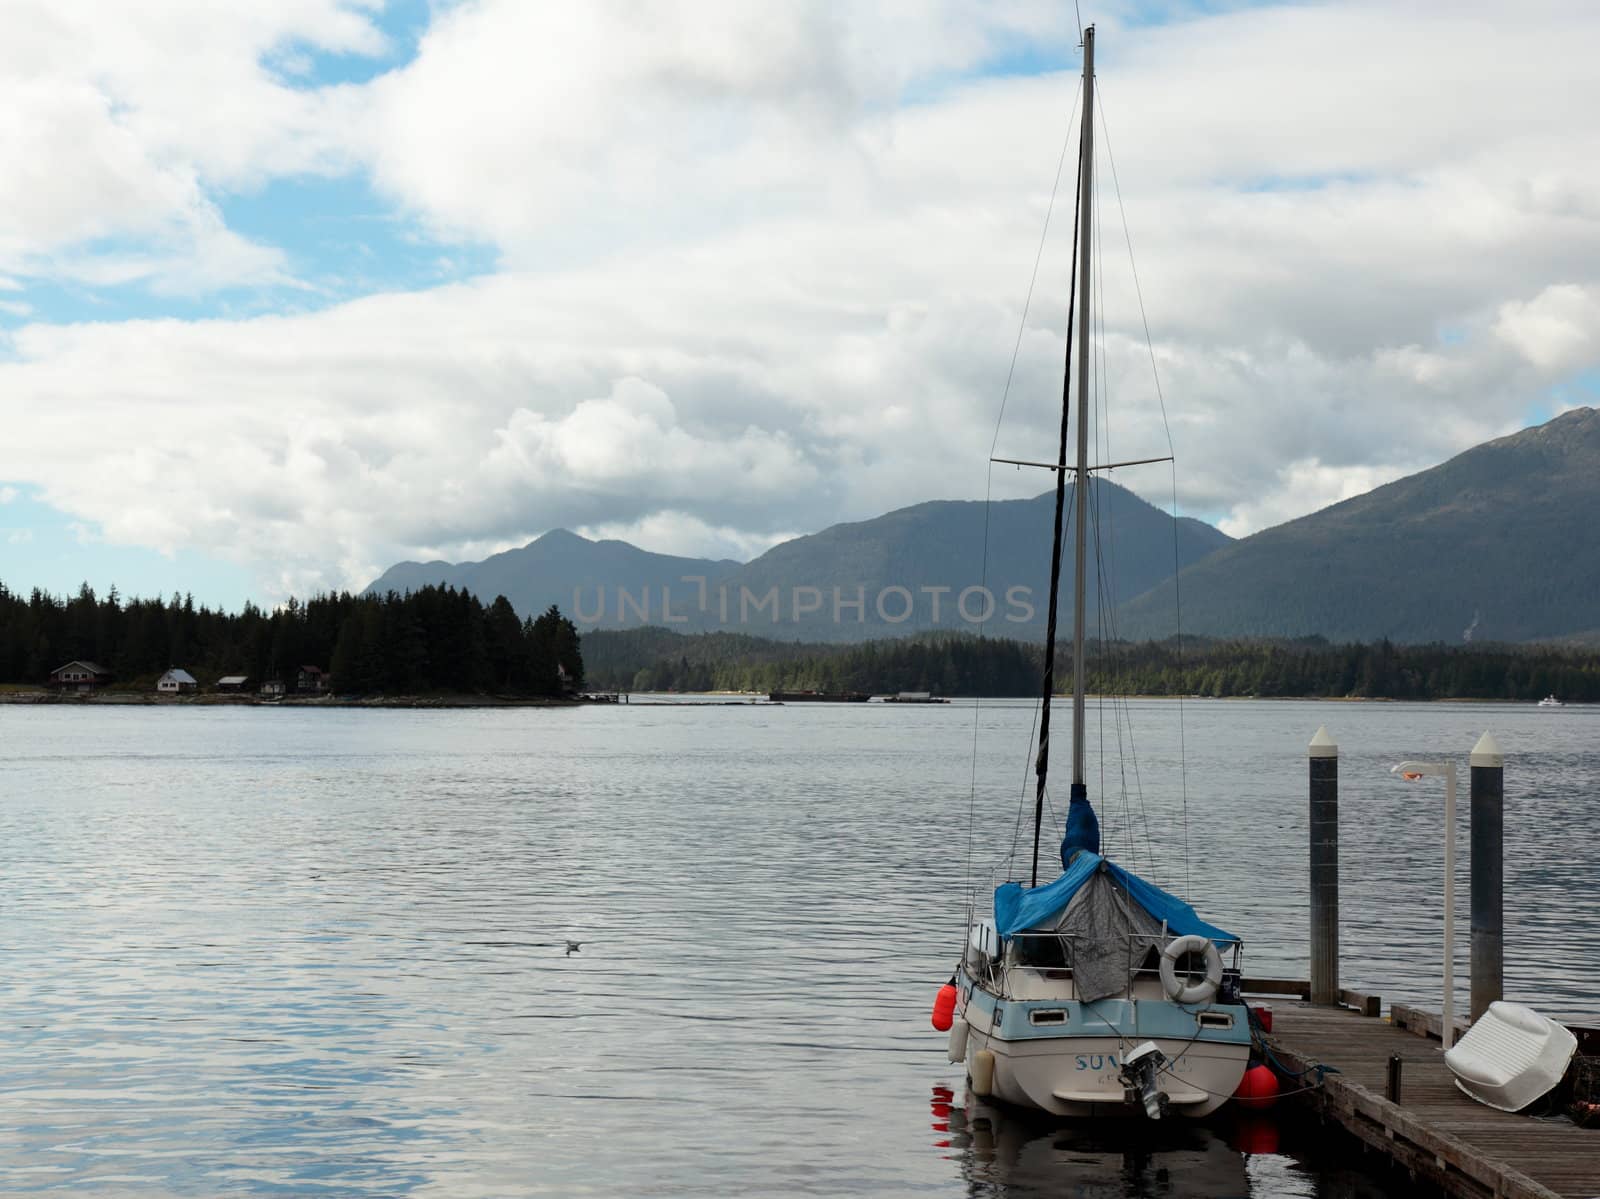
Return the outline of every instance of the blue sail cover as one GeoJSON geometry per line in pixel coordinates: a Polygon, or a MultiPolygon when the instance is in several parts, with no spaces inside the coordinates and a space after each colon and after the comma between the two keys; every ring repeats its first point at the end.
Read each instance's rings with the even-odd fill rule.
{"type": "Polygon", "coordinates": [[[994,907],[997,930],[1003,938],[1031,928],[1050,925],[1062,913],[1079,890],[1097,871],[1104,869],[1125,891],[1127,895],[1157,921],[1165,921],[1169,933],[1175,936],[1197,934],[1218,942],[1237,942],[1240,938],[1202,920],[1190,905],[1094,852],[1082,850],[1076,853],[1064,874],[1052,883],[1030,889],[1014,882],[1003,884],[995,890],[994,907]]]}
{"type": "Polygon", "coordinates": [[[1075,785],[1068,812],[1064,837],[1061,848],[1061,857],[1064,869],[1070,869],[1073,858],[1080,849],[1096,854],[1100,852],[1100,834],[1098,820],[1093,808],[1080,786],[1075,785]]]}

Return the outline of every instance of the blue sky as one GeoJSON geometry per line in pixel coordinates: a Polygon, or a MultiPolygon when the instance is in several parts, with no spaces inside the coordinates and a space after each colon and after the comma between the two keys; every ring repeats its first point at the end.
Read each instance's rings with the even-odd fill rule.
{"type": "MultiPolygon", "coordinates": [[[[375,189],[367,172],[358,167],[335,173],[296,173],[255,181],[209,184],[203,189],[229,231],[282,253],[285,282],[276,285],[247,281],[198,293],[173,292],[137,278],[122,285],[68,281],[41,275],[13,291],[0,291],[0,301],[27,304],[29,314],[0,310],[0,328],[16,327],[30,320],[66,322],[167,318],[189,320],[267,312],[311,310],[369,293],[427,287],[488,273],[496,264],[494,247],[468,239],[441,240],[421,221],[375,189]]],[[[291,39],[260,57],[265,67],[281,83],[306,92],[339,84],[364,84],[412,60],[431,16],[428,0],[389,0],[371,16],[388,43],[382,54],[330,53],[291,39]]],[[[85,261],[160,254],[160,242],[128,236],[88,240],[72,248],[85,261]]]]}
{"type": "Polygon", "coordinates": [[[0,582],[23,593],[36,588],[56,594],[74,593],[85,582],[102,594],[114,584],[123,596],[169,596],[175,592],[191,592],[199,603],[236,610],[248,600],[260,600],[249,571],[210,555],[180,550],[168,556],[141,547],[105,544],[91,529],[17,488],[0,486],[0,531],[0,582]]]}
{"type": "Polygon", "coordinates": [[[494,269],[497,254],[491,246],[462,241],[446,242],[429,235],[427,229],[376,194],[367,178],[350,176],[335,178],[295,178],[274,180],[257,191],[223,197],[218,205],[230,229],[285,251],[287,272],[305,284],[305,288],[278,288],[258,298],[276,310],[304,310],[376,292],[424,288],[486,274],[494,269]]]}

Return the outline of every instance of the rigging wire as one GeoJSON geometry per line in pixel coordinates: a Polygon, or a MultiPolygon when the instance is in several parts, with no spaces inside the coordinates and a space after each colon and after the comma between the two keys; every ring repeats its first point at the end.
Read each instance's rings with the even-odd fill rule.
{"type": "MultiPolygon", "coordinates": [[[[1038,857],[1047,792],[1051,706],[1055,685],[1055,663],[1066,492],[1065,466],[1070,430],[1073,347],[1071,329],[1079,302],[1085,305],[1080,317],[1086,325],[1091,297],[1078,295],[1075,288],[1069,291],[1062,385],[1061,417],[1055,464],[1052,551],[1046,619],[1046,648],[1038,722],[1033,847],[1030,886],[1037,886],[1038,857]]],[[[1079,268],[1078,255],[1091,213],[1080,211],[1085,196],[1086,169],[1092,169],[1092,160],[1085,160],[1085,137],[1092,139],[1090,100],[1091,79],[1086,72],[1083,87],[1085,108],[1084,137],[1080,137],[1076,175],[1079,185],[1073,209],[1071,271],[1075,276],[1079,268]]],[[[1073,765],[1073,788],[1080,784],[1081,697],[1080,689],[1081,644],[1075,646],[1073,765]]],[[[1078,507],[1076,523],[1080,559],[1084,518],[1083,507],[1078,507]]],[[[1078,413],[1080,431],[1086,418],[1085,398],[1080,393],[1078,413]]],[[[1082,613],[1075,608],[1075,621],[1081,625],[1082,613]]],[[[1087,361],[1080,356],[1080,377],[1087,361]]],[[[1084,448],[1079,440],[1080,457],[1084,448]]]]}
{"type": "MultiPolygon", "coordinates": [[[[1114,831],[1120,831],[1126,840],[1128,820],[1125,774],[1118,799],[1121,803],[1121,829],[1111,819],[1118,812],[1105,782],[1106,764],[1105,744],[1108,698],[1111,718],[1118,742],[1118,764],[1121,771],[1123,758],[1114,691],[1106,670],[1106,633],[1109,583],[1108,576],[1108,544],[1114,561],[1114,532],[1105,516],[1105,495],[1099,479],[1088,480],[1089,493],[1094,505],[1095,556],[1096,654],[1100,677],[1097,693],[1100,751],[1101,801],[1107,815],[1107,844],[1112,843],[1114,831]]],[[[1095,390],[1096,451],[1103,455],[1101,460],[1109,463],[1109,394],[1104,372],[1104,277],[1101,238],[1095,241],[1097,311],[1090,316],[1097,336],[1091,369],[1095,390]]],[[[1130,841],[1128,856],[1129,865],[1137,869],[1137,858],[1130,841]]],[[[1099,203],[1101,182],[1096,176],[1097,212],[1102,207],[1099,203]]]]}
{"type": "MultiPolygon", "coordinates": [[[[1081,82],[1074,95],[1026,293],[994,428],[986,475],[981,576],[981,584],[986,590],[994,466],[993,459],[1000,434],[1035,288],[1056,201],[1065,160],[1072,143],[1077,111],[1082,99],[1083,91],[1081,82]]],[[[967,885],[967,925],[971,926],[978,888],[972,872],[977,766],[982,707],[982,697],[976,697],[974,704],[968,826],[965,870],[967,885]]],[[[1033,740],[1039,717],[1037,707],[1030,729],[1029,752],[1024,762],[1032,759],[1033,740]]],[[[986,609],[985,619],[979,625],[979,639],[985,635],[990,614],[986,609]]],[[[1013,835],[1013,855],[1017,836],[1013,835]]]]}
{"type": "Polygon", "coordinates": [[[1011,842],[1010,857],[1016,856],[1021,837],[1022,819],[1027,803],[1030,778],[1033,768],[1034,747],[1039,710],[1042,705],[1042,699],[1035,699],[1034,704],[1035,709],[1028,742],[1028,751],[1024,759],[1023,773],[1011,842]]]}
{"type": "MultiPolygon", "coordinates": [[[[1099,235],[1099,214],[1104,207],[1100,202],[1102,181],[1097,174],[1093,223],[1095,236],[1092,242],[1096,258],[1094,276],[1094,303],[1090,311],[1090,325],[1095,334],[1091,339],[1090,376],[1093,381],[1093,402],[1090,410],[1095,448],[1102,461],[1110,462],[1108,390],[1104,374],[1104,295],[1103,240],[1099,235]]],[[[1105,631],[1107,598],[1106,543],[1113,535],[1102,518],[1104,495],[1097,479],[1085,479],[1085,489],[1091,505],[1094,546],[1097,660],[1103,663],[1105,652],[1105,631]]],[[[1104,815],[1103,841],[1109,849],[1118,831],[1117,810],[1105,781],[1106,688],[1103,668],[1101,682],[1096,691],[1096,704],[1099,750],[1099,798],[1104,815]]],[[[1122,833],[1127,834],[1126,786],[1123,790],[1122,833]]],[[[1137,860],[1130,847],[1129,864],[1137,867],[1137,860]]],[[[1112,695],[1112,716],[1115,721],[1115,699],[1112,695]]]]}
{"type": "Polygon", "coordinates": [[[1184,695],[1185,683],[1182,661],[1183,647],[1181,615],[1181,563],[1179,517],[1176,476],[1176,456],[1141,286],[1110,139],[1102,93],[1099,114],[1121,220],[1156,392],[1169,451],[1173,526],[1174,592],[1176,633],[1175,650],[1177,668],[1183,844],[1184,880],[1186,896],[1191,891],[1187,805],[1186,735],[1184,713],[1184,695]]]}
{"type": "MultiPolygon", "coordinates": [[[[1034,699],[1034,713],[1028,746],[1028,752],[1024,760],[1023,778],[1019,796],[1012,841],[1011,856],[1015,856],[1021,835],[1021,823],[1028,799],[1030,776],[1034,769],[1034,748],[1040,713],[1043,703],[1042,696],[1034,699]]],[[[1045,803],[1050,814],[1053,829],[1064,833],[1064,829],[1057,829],[1057,817],[1053,807],[1053,798],[1046,786],[1045,803]]],[[[1066,516],[1070,517],[1074,513],[1077,497],[1074,493],[1069,495],[1066,516]]],[[[1064,521],[1064,531],[1068,524],[1064,521]]]]}
{"type": "MultiPolygon", "coordinates": [[[[1137,867],[1140,829],[1144,832],[1147,867],[1153,869],[1157,863],[1149,835],[1148,813],[1145,806],[1129,699],[1122,687],[1125,675],[1125,656],[1119,648],[1121,643],[1117,622],[1115,589],[1117,542],[1116,524],[1111,514],[1113,497],[1101,485],[1110,480],[1099,480],[1095,492],[1097,505],[1109,513],[1104,520],[1097,519],[1097,598],[1100,618],[1098,643],[1104,692],[1107,696],[1116,741],[1118,777],[1123,827],[1130,862],[1137,867]],[[1130,794],[1127,769],[1131,758],[1134,770],[1134,786],[1130,794]],[[1143,819],[1142,825],[1135,815],[1135,799],[1143,819]]],[[[1106,348],[1109,343],[1105,325],[1104,280],[1108,277],[1101,261],[1100,332],[1097,379],[1103,395],[1109,397],[1109,358],[1106,348]]],[[[1104,461],[1112,461],[1109,401],[1101,403],[1104,461]]]]}
{"type": "MultiPolygon", "coordinates": [[[[1100,203],[1100,178],[1095,176],[1095,203],[1090,218],[1093,246],[1095,254],[1094,291],[1098,303],[1091,303],[1089,322],[1091,333],[1089,351],[1092,401],[1089,411],[1096,454],[1100,452],[1101,438],[1105,425],[1105,406],[1100,367],[1100,357],[1103,346],[1103,329],[1096,324],[1097,315],[1103,322],[1103,260],[1097,219],[1102,207],[1100,203]]],[[[1096,626],[1097,640],[1103,645],[1105,576],[1103,550],[1104,528],[1101,516],[1101,496],[1096,481],[1092,477],[1081,481],[1090,506],[1090,525],[1093,531],[1095,572],[1096,626]]],[[[1103,841],[1106,848],[1110,847],[1115,834],[1114,811],[1105,781],[1105,689],[1103,685],[1096,689],[1099,790],[1098,797],[1105,819],[1103,823],[1103,841]]],[[[1082,589],[1087,599],[1087,584],[1082,589]]],[[[1111,461],[1108,455],[1100,461],[1111,461]]]]}
{"type": "MultiPolygon", "coordinates": [[[[1082,98],[1082,87],[1080,82],[1069,117],[1066,135],[1062,145],[1037,251],[1024,301],[1023,310],[1003,390],[1001,403],[991,444],[991,458],[996,449],[1020,351],[1020,345],[1026,330],[1026,319],[1029,312],[1058,191],[1062,168],[1072,141],[1072,134],[1077,110],[1082,98]]],[[[988,473],[992,476],[993,462],[988,473]]]]}
{"type": "MultiPolygon", "coordinates": [[[[1113,520],[1102,521],[1096,516],[1098,586],[1096,591],[1101,621],[1099,628],[1099,656],[1103,664],[1117,744],[1124,831],[1129,847],[1129,861],[1136,864],[1139,826],[1134,817],[1133,802],[1137,799],[1149,868],[1155,869],[1157,862],[1150,836],[1148,811],[1143,791],[1129,696],[1116,685],[1124,678],[1127,655],[1117,648],[1122,644],[1117,622],[1113,581],[1116,559],[1116,532],[1113,520]],[[1129,795],[1127,768],[1131,758],[1134,775],[1133,799],[1129,795]],[[1102,553],[1101,537],[1109,549],[1108,557],[1102,553]],[[1122,739],[1126,725],[1126,745],[1122,739]]],[[[1099,337],[1096,378],[1101,395],[1109,396],[1109,368],[1105,322],[1104,282],[1107,277],[1103,258],[1104,236],[1095,240],[1099,271],[1099,337]]],[[[1097,427],[1103,434],[1103,461],[1114,461],[1110,446],[1110,403],[1102,402],[1095,408],[1102,421],[1097,427]]],[[[1097,486],[1093,492],[1098,506],[1103,498],[1097,486]]],[[[1097,175],[1097,189],[1102,185],[1103,175],[1097,175]]],[[[1104,790],[1102,758],[1102,795],[1104,790]]]]}
{"type": "MultiPolygon", "coordinates": [[[[1099,300],[1098,319],[1098,338],[1094,363],[1097,393],[1097,411],[1105,442],[1105,461],[1110,463],[1110,417],[1108,369],[1106,360],[1104,236],[1097,236],[1095,243],[1099,300]]],[[[1107,640],[1107,616],[1114,622],[1110,576],[1106,569],[1106,558],[1101,543],[1102,539],[1109,543],[1109,558],[1113,571],[1115,563],[1115,531],[1109,521],[1101,522],[1097,515],[1097,602],[1099,619],[1097,625],[1098,657],[1105,663],[1107,640]]],[[[1115,687],[1115,656],[1111,660],[1113,670],[1109,673],[1102,668],[1102,692],[1110,691],[1111,715],[1118,742],[1118,761],[1123,832],[1128,841],[1130,863],[1137,865],[1136,847],[1131,836],[1131,817],[1127,795],[1125,758],[1121,742],[1121,724],[1118,713],[1118,697],[1115,687]]],[[[1104,213],[1104,206],[1100,202],[1104,173],[1096,173],[1096,213],[1104,213]]],[[[1106,497],[1097,487],[1095,493],[1098,508],[1106,497]]]]}

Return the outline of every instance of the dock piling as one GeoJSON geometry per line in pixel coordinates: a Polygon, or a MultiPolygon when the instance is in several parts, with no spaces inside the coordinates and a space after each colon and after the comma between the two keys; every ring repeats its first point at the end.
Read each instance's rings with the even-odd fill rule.
{"type": "Polygon", "coordinates": [[[1338,747],[1324,726],[1319,728],[1309,744],[1310,862],[1311,1003],[1332,1006],[1339,1002],[1338,959],[1338,747]]]}
{"type": "Polygon", "coordinates": [[[1486,730],[1470,754],[1471,1015],[1474,1021],[1481,1017],[1491,1003],[1503,998],[1503,847],[1504,755],[1494,738],[1486,730]]]}

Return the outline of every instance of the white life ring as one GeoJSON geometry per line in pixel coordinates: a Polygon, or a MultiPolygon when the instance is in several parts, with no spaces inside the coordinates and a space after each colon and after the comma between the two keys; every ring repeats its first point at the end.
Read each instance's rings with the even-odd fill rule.
{"type": "Polygon", "coordinates": [[[1222,979],[1223,965],[1220,953],[1211,940],[1197,933],[1174,938],[1162,952],[1159,968],[1161,981],[1168,997],[1181,1004],[1208,1003],[1216,994],[1222,979]],[[1202,953],[1205,961],[1205,976],[1203,980],[1184,986],[1178,982],[1176,967],[1177,959],[1187,953],[1202,953]]]}

